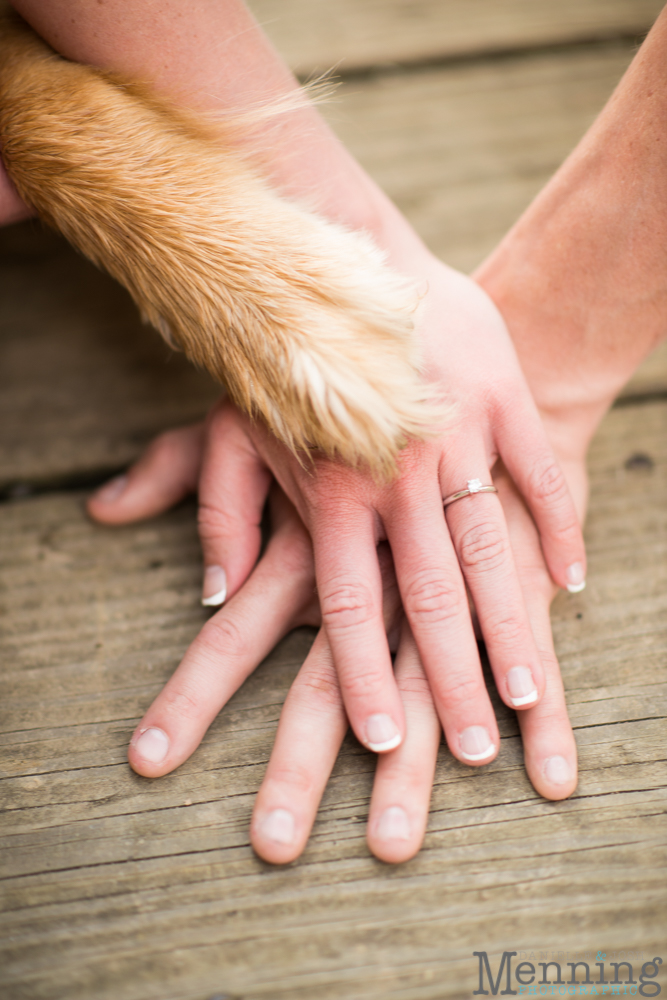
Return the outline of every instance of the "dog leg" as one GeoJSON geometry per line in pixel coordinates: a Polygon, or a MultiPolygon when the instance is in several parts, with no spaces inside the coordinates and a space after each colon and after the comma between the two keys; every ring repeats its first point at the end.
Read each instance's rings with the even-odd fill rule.
{"type": "Polygon", "coordinates": [[[412,324],[418,297],[413,289],[387,266],[369,238],[329,222],[276,195],[235,149],[219,127],[170,107],[145,86],[60,58],[19,19],[6,19],[0,29],[0,138],[5,166],[22,198],[87,256],[126,286],[144,315],[166,338],[225,384],[233,401],[248,413],[265,421],[271,431],[296,453],[313,447],[353,464],[363,463],[380,475],[394,471],[397,451],[410,437],[423,436],[439,414],[417,372],[412,324]]]}

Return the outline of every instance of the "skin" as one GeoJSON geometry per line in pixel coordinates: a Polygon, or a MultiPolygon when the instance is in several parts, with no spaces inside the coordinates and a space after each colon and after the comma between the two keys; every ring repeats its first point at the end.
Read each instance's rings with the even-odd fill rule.
{"type": "MultiPolygon", "coordinates": [[[[545,675],[518,577],[501,504],[495,495],[482,495],[442,511],[442,498],[462,488],[470,477],[489,483],[492,468],[500,456],[527,502],[539,531],[549,570],[557,585],[567,586],[572,566],[578,581],[585,571],[585,553],[576,511],[524,379],[507,329],[490,299],[476,284],[433,258],[403,218],[343,148],[313,108],[306,107],[262,125],[239,131],[239,142],[285,195],[296,197],[343,224],[371,232],[393,266],[415,280],[425,293],[417,331],[427,377],[445,392],[451,415],[447,427],[427,442],[410,444],[402,455],[400,476],[391,484],[377,484],[369,475],[317,457],[308,470],[261,430],[252,443],[295,507],[313,539],[318,594],[348,717],[359,740],[375,750],[387,750],[405,737],[405,716],[382,623],[382,586],[376,546],[386,538],[391,546],[402,600],[451,750],[461,761],[491,760],[498,747],[498,731],[484,685],[465,587],[473,596],[502,699],[513,705],[512,678],[522,666],[535,703],[545,694],[545,675]]],[[[208,111],[237,112],[294,91],[295,82],[238,0],[189,4],[186,18],[177,0],[139,4],[116,0],[94,5],[78,0],[22,0],[14,5],[46,40],[66,56],[146,79],[177,101],[208,111]]],[[[220,502],[224,468],[225,411],[219,410],[209,419],[200,486],[200,524],[205,566],[225,569],[228,598],[240,589],[256,556],[230,529],[229,515],[220,502]]]]}
{"type": "MultiPolygon", "coordinates": [[[[272,534],[263,556],[235,596],[213,616],[190,647],[178,669],[142,719],[131,740],[129,758],[133,769],[148,777],[160,777],[177,767],[193,752],[219,710],[285,632],[301,624],[319,625],[321,613],[314,597],[314,570],[310,538],[292,505],[275,487],[271,496],[272,534]],[[156,729],[167,738],[157,742],[161,760],[149,760],[142,755],[141,736],[156,729]],[[264,626],[260,632],[254,625],[260,616],[264,626]]],[[[250,839],[257,853],[272,863],[292,862],[305,848],[324,789],[349,725],[326,631],[322,628],[285,701],[271,758],[253,810],[250,839]]],[[[396,650],[395,674],[408,725],[405,741],[395,750],[379,755],[367,826],[368,845],[375,855],[390,864],[405,861],[418,852],[424,837],[441,727],[417,648],[400,606],[400,598],[388,548],[381,544],[379,553],[383,582],[383,610],[390,646],[396,650]]],[[[507,473],[499,467],[493,471],[505,513],[535,637],[547,679],[547,692],[538,705],[519,713],[527,772],[538,793],[549,799],[565,799],[576,787],[576,747],[568,718],[558,664],[551,639],[549,605],[555,590],[544,561],[535,527],[507,473]]],[[[115,480],[88,501],[91,516],[106,523],[126,523],[159,514],[195,488],[207,442],[203,424],[162,434],[128,473],[120,493],[115,480]]],[[[243,544],[252,552],[260,524],[253,503],[263,466],[252,442],[252,427],[240,413],[226,409],[227,482],[223,499],[243,544]]],[[[582,460],[567,469],[575,482],[585,482],[582,460]]]]}

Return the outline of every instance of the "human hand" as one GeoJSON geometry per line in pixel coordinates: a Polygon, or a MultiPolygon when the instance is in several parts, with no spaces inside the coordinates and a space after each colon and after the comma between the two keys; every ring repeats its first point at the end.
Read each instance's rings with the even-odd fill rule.
{"type": "MultiPolygon", "coordinates": [[[[377,544],[386,538],[390,543],[403,603],[452,753],[465,764],[487,763],[497,753],[499,734],[484,683],[468,607],[466,585],[472,596],[500,695],[508,706],[523,710],[543,697],[545,681],[541,659],[532,633],[499,498],[486,493],[448,505],[445,520],[441,501],[474,478],[490,484],[490,470],[500,455],[532,512],[552,578],[562,587],[581,588],[586,558],[576,513],[522,375],[504,324],[491,302],[473,282],[423,253],[417,270],[429,286],[419,323],[427,375],[434,384],[447,387],[451,418],[445,430],[428,442],[412,442],[401,455],[399,477],[393,483],[377,483],[364,473],[318,457],[301,464],[259,425],[252,425],[224,403],[209,418],[200,490],[200,525],[206,570],[204,596],[212,602],[238,591],[257,552],[239,530],[240,506],[262,510],[271,471],[295,505],[313,540],[320,602],[349,720],[361,743],[380,753],[395,748],[405,736],[405,720],[382,623],[377,544]],[[228,485],[238,473],[228,468],[230,434],[246,454],[259,453],[264,469],[250,464],[246,491],[228,485]]],[[[411,267],[417,269],[414,246],[411,267]]]]}
{"type": "MultiPolygon", "coordinates": [[[[230,604],[214,617],[190,649],[182,665],[140,723],[137,734],[155,727],[167,735],[169,750],[158,763],[142,758],[135,741],[129,754],[136,771],[153,777],[175,768],[195,749],[218,709],[288,628],[301,623],[316,624],[318,616],[307,536],[289,504],[276,496],[280,518],[275,534],[255,573],[230,604]],[[260,614],[269,632],[258,637],[255,624],[260,614]],[[220,658],[223,652],[229,668],[221,679],[220,658]]],[[[260,856],[277,863],[293,860],[303,850],[347,726],[333,662],[325,634],[321,631],[286,700],[271,761],[254,807],[252,842],[260,856]]],[[[407,718],[407,737],[400,748],[379,758],[368,824],[368,845],[379,858],[396,863],[416,854],[424,836],[440,729],[421,662],[405,622],[396,664],[396,680],[407,718]]],[[[540,704],[520,714],[527,770],[536,789],[547,798],[565,798],[576,786],[576,753],[550,634],[548,608],[554,589],[542,557],[536,530],[505,470],[497,469],[494,476],[508,520],[508,526],[531,623],[547,677],[547,693],[540,704]]],[[[116,481],[90,501],[91,513],[105,523],[120,523],[161,512],[194,488],[204,444],[203,427],[197,426],[161,435],[123,481],[116,481]]],[[[394,616],[399,602],[386,547],[382,546],[385,615],[394,616]]],[[[581,503],[585,495],[582,460],[570,461],[567,468],[581,503]]],[[[148,737],[154,749],[163,752],[167,741],[161,736],[148,737]]],[[[401,622],[394,620],[394,639],[401,622]]]]}
{"type": "MultiPolygon", "coordinates": [[[[186,760],[198,745],[215,715],[286,631],[298,625],[320,624],[310,540],[292,505],[276,487],[271,498],[272,534],[262,558],[236,596],[204,626],[177,670],[135,730],[129,754],[132,767],[149,778],[164,775],[186,760]],[[261,617],[262,629],[255,627],[261,617]]],[[[322,794],[348,726],[325,632],[321,630],[293,685],[282,713],[279,736],[255,809],[251,835],[256,851],[268,860],[278,863],[293,860],[305,847],[322,794]]],[[[396,669],[399,687],[405,699],[411,738],[378,769],[369,824],[369,843],[377,855],[391,861],[405,860],[419,849],[425,829],[440,728],[416,651],[408,635],[401,636],[400,603],[387,545],[379,549],[384,585],[384,615],[392,647],[399,646],[396,669]],[[403,826],[395,837],[396,810],[402,811],[403,826]],[[387,798],[394,803],[383,821],[387,798]],[[405,815],[410,817],[406,833],[405,815]]],[[[114,480],[89,500],[89,510],[96,519],[112,525],[130,522],[166,510],[194,488],[204,445],[203,425],[194,425],[161,435],[127,474],[114,480]]],[[[246,537],[252,547],[254,526],[250,515],[246,537]]]]}

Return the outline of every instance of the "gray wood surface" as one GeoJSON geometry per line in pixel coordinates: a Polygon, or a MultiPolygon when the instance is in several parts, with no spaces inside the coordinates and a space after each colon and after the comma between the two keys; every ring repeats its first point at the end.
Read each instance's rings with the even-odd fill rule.
{"type": "Polygon", "coordinates": [[[278,49],[294,69],[305,76],[334,67],[343,75],[356,70],[395,63],[408,64],[529,47],[545,46],[622,36],[641,36],[646,32],[663,6],[662,0],[500,0],[336,0],[251,0],[249,5],[278,49]]]}
{"type": "Polygon", "coordinates": [[[166,346],[157,333],[141,325],[136,309],[123,289],[75,253],[60,239],[33,222],[0,230],[0,489],[28,484],[49,485],[72,476],[94,477],[129,463],[153,435],[176,422],[187,422],[200,417],[218,393],[212,382],[166,346]]]}
{"type": "Polygon", "coordinates": [[[429,1000],[470,995],[475,986],[474,950],[637,949],[659,955],[664,950],[666,833],[665,808],[667,600],[667,403],[648,403],[614,410],[605,422],[590,457],[593,490],[587,536],[590,561],[589,588],[579,597],[561,596],[554,606],[554,628],[580,753],[581,781],[573,799],[556,805],[539,799],[525,778],[514,715],[499,705],[503,749],[496,763],[472,772],[441,751],[425,848],[417,859],[393,871],[370,857],[363,837],[374,758],[348,737],[330,783],[311,843],[300,863],[280,871],[254,857],[246,836],[252,802],[269,754],[282,699],[312,637],[307,629],[289,635],[224,710],[193,757],[174,774],[154,782],[137,777],[125,763],[125,747],[135,722],[174,667],[205,616],[197,602],[200,565],[191,506],[138,527],[115,530],[94,527],[83,516],[80,494],[61,493],[0,506],[0,574],[2,601],[2,804],[0,989],[11,1000],[203,1000],[219,992],[245,998],[393,998],[429,1000]]]}

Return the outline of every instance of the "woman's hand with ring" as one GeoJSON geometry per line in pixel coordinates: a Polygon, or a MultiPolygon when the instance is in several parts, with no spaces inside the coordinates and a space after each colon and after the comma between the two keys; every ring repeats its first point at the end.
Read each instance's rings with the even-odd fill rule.
{"type": "Polygon", "coordinates": [[[581,585],[586,561],[580,529],[567,486],[549,445],[501,317],[484,292],[472,282],[424,253],[420,273],[429,286],[419,323],[426,375],[443,393],[451,415],[446,427],[429,441],[410,443],[400,456],[400,474],[392,483],[378,484],[367,474],[319,457],[302,464],[266,432],[223,403],[210,415],[200,489],[200,526],[205,563],[213,592],[217,592],[223,569],[229,596],[241,586],[249,569],[248,551],[238,531],[241,510],[250,504],[256,513],[262,509],[271,471],[295,505],[313,540],[319,598],[347,714],[358,739],[372,750],[386,752],[398,746],[405,735],[405,718],[383,630],[377,544],[389,540],[402,600],[450,748],[461,761],[472,764],[489,762],[498,750],[498,732],[483,678],[465,590],[472,595],[500,695],[509,706],[523,710],[537,703],[544,693],[544,669],[530,626],[499,499],[494,494],[474,494],[443,509],[443,498],[462,489],[471,478],[490,485],[492,466],[500,455],[536,521],[550,574],[560,587],[581,585]],[[253,472],[253,494],[240,496],[226,458],[230,436],[260,456],[265,469],[253,472]]]}
{"type": "MultiPolygon", "coordinates": [[[[319,612],[314,594],[311,547],[306,533],[292,507],[278,493],[273,497],[274,533],[259,564],[233,600],[210,620],[188,651],[181,666],[138,725],[129,755],[137,772],[153,777],[169,773],[193,752],[216,713],[283,633],[296,624],[318,624],[319,612]]],[[[323,792],[348,725],[326,633],[321,631],[294,683],[282,711],[276,742],[253,812],[252,843],[262,858],[277,863],[295,860],[307,842],[323,792]]],[[[407,722],[406,738],[400,748],[379,757],[370,808],[367,833],[370,849],[384,861],[401,862],[417,853],[425,833],[440,727],[418,652],[405,621],[401,624],[398,592],[386,544],[378,549],[383,579],[383,612],[392,648],[399,647],[394,671],[407,722]]],[[[527,771],[537,790],[548,799],[566,798],[576,785],[576,750],[568,721],[556,658],[551,643],[548,610],[553,588],[543,561],[534,525],[505,471],[497,477],[525,597],[548,680],[546,695],[537,706],[520,714],[527,771]]],[[[114,482],[90,501],[91,513],[105,523],[124,523],[161,512],[194,488],[204,445],[203,427],[193,426],[161,435],[122,482],[114,482]]],[[[248,463],[237,441],[233,448],[239,455],[237,486],[244,492],[248,463]]],[[[247,532],[237,523],[246,544],[253,546],[253,515],[249,515],[247,532]]]]}

